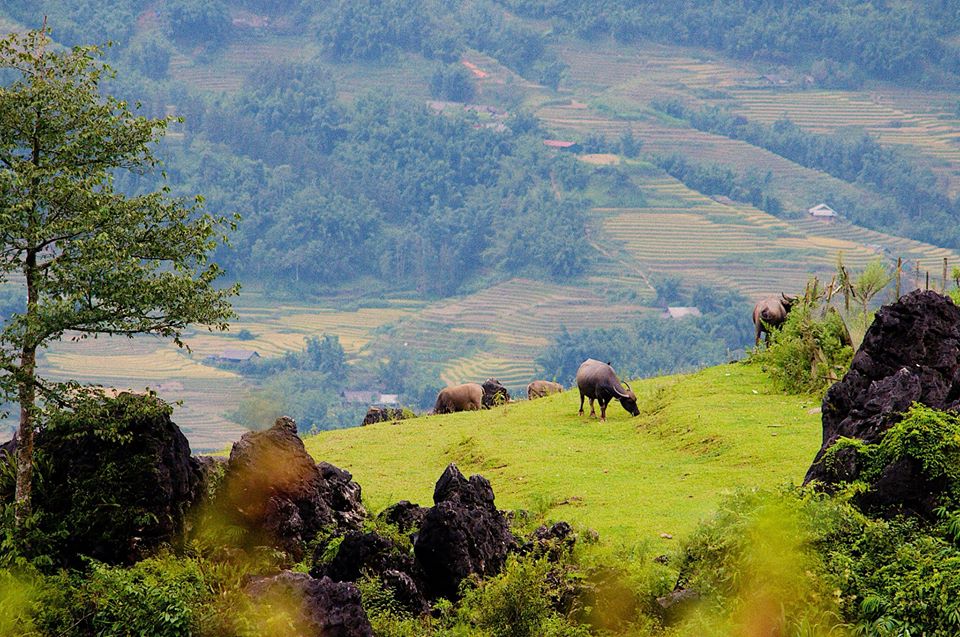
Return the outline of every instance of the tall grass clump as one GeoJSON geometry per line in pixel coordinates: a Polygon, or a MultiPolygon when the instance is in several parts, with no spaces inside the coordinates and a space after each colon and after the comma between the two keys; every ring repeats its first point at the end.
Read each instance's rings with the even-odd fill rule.
{"type": "Polygon", "coordinates": [[[787,488],[776,491],[737,492],[683,544],[678,562],[680,586],[697,591],[701,599],[674,629],[679,636],[728,637],[747,635],[778,635],[794,637],[899,637],[903,636],[954,637],[960,633],[960,553],[957,514],[950,506],[939,509],[936,519],[892,515],[884,518],[871,517],[852,504],[848,494],[830,496],[807,489],[787,488]]]}
{"type": "Polygon", "coordinates": [[[680,634],[713,637],[741,635],[789,635],[799,637],[824,637],[847,634],[838,591],[832,587],[825,562],[815,548],[823,529],[833,528],[837,518],[830,504],[819,501],[806,501],[789,492],[741,492],[727,500],[714,517],[703,524],[683,546],[680,561],[680,583],[696,591],[702,598],[680,627],[680,634]]]}

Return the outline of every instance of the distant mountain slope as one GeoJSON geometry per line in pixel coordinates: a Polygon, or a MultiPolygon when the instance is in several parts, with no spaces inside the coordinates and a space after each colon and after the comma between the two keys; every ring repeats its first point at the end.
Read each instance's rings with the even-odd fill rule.
{"type": "MultiPolygon", "coordinates": [[[[99,359],[103,341],[54,348],[47,362],[56,374],[131,386],[204,376],[201,357],[232,347],[247,347],[269,357],[300,349],[308,334],[338,334],[351,362],[373,368],[399,351],[439,385],[494,376],[519,389],[537,373],[536,357],[562,329],[621,326],[662,310],[657,285],[677,282],[683,297],[702,282],[737,290],[750,298],[801,287],[811,273],[829,279],[838,253],[854,268],[876,257],[939,275],[943,258],[960,265],[960,256],[950,250],[840,222],[829,224],[806,218],[805,209],[822,202],[861,201],[883,211],[885,196],[739,140],[694,129],[656,108],[659,101],[674,99],[698,108],[721,107],[760,123],[787,116],[805,130],[833,133],[854,127],[868,131],[883,143],[905,148],[921,167],[932,169],[947,193],[960,192],[960,93],[933,81],[930,88],[872,80],[838,90],[803,66],[735,58],[704,48],[555,30],[542,18],[528,19],[487,1],[479,13],[447,15],[440,2],[420,1],[456,46],[445,52],[404,45],[376,59],[332,56],[318,33],[313,5],[249,0],[228,9],[230,24],[219,43],[170,38],[163,5],[127,0],[108,31],[123,36],[110,55],[120,71],[121,86],[155,115],[182,114],[188,122],[171,126],[169,171],[187,195],[202,191],[215,212],[242,210],[248,231],[228,258],[256,292],[240,300],[235,331],[252,331],[252,341],[197,331],[192,360],[152,347],[157,360],[142,359],[140,345],[108,367],[99,359]],[[653,159],[670,155],[764,177],[768,194],[783,204],[776,218],[752,205],[690,188],[654,166],[653,159]],[[437,190],[444,205],[408,197],[423,181],[443,185],[496,130],[510,144],[516,140],[512,126],[531,135],[513,148],[502,180],[483,197],[468,197],[462,185],[437,190]],[[365,101],[389,97],[411,114],[399,127],[382,126],[385,110],[370,109],[370,140],[357,134],[336,158],[305,139],[332,144],[348,131],[327,129],[325,117],[365,101]],[[531,237],[546,235],[554,241],[540,251],[548,257],[571,244],[590,256],[573,276],[547,277],[543,268],[514,267],[509,259],[526,251],[531,237]],[[559,214],[544,226],[522,223],[524,208],[510,195],[531,184],[540,205],[573,196],[584,198],[577,224],[559,214]],[[396,140],[411,121],[436,122],[435,116],[458,122],[431,136],[433,146],[409,144],[393,155],[380,139],[396,140]],[[168,67],[158,81],[143,77],[142,42],[169,47],[168,67]],[[475,90],[464,105],[436,93],[445,76],[458,76],[475,90]],[[385,156],[398,167],[427,169],[406,183],[373,162],[385,156]],[[580,143],[570,154],[543,150],[548,137],[580,143]],[[385,225],[369,224],[368,192],[378,201],[385,225]],[[626,157],[619,138],[629,130],[639,148],[637,157],[626,157]],[[534,64],[523,66],[509,44],[528,45],[534,64]],[[490,37],[494,24],[509,25],[516,42],[490,37]],[[461,149],[435,142],[451,137],[473,140],[461,149]],[[464,15],[492,18],[471,31],[464,15]],[[435,167],[426,160],[431,149],[445,156],[435,167]],[[401,207],[418,222],[399,219],[401,207]],[[468,257],[455,261],[451,246],[468,257]],[[243,118],[230,108],[243,102],[243,118]]],[[[237,432],[225,416],[250,387],[242,381],[206,379],[162,395],[190,402],[180,419],[207,449],[237,432]],[[198,406],[205,392],[217,398],[198,406]]],[[[95,0],[50,15],[75,22],[65,34],[102,33],[90,19],[109,5],[95,0]]],[[[30,2],[15,0],[0,13],[32,16],[30,2]]],[[[470,175],[493,165],[478,153],[470,175]]]]}

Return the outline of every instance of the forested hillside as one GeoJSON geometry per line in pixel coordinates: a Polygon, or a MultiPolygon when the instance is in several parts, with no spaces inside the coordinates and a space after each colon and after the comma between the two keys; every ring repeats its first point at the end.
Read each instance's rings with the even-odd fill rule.
{"type": "MultiPolygon", "coordinates": [[[[855,272],[879,258],[889,270],[902,257],[909,287],[939,276],[944,258],[956,263],[960,161],[955,2],[725,2],[684,4],[551,2],[403,0],[314,3],[297,1],[91,0],[81,3],[12,0],[0,7],[0,20],[7,29],[48,26],[63,45],[113,41],[106,56],[117,72],[107,90],[139,104],[144,115],[177,117],[159,150],[172,193],[189,198],[201,193],[208,211],[242,217],[228,247],[215,257],[244,288],[233,335],[189,334],[187,357],[149,342],[105,348],[111,365],[96,363],[92,344],[60,345],[42,360],[55,375],[130,387],[158,386],[169,399],[185,399],[188,423],[199,440],[270,418],[240,414],[282,411],[318,428],[354,423],[359,407],[341,404],[342,392],[359,389],[400,394],[404,403],[427,408],[439,385],[496,376],[516,392],[537,375],[569,382],[577,358],[600,352],[630,376],[686,369],[736,358],[751,343],[750,302],[769,293],[800,290],[810,276],[832,277],[839,257],[855,272]],[[346,366],[337,376],[304,367],[310,341],[335,336],[346,366]],[[265,359],[260,367],[204,363],[232,348],[247,348],[265,359]],[[834,223],[813,220],[804,211],[822,202],[839,211],[834,223]],[[666,319],[667,306],[696,306],[702,317],[666,319]]],[[[160,174],[116,176],[120,187],[132,192],[158,187],[160,174]]],[[[3,311],[18,307],[13,293],[3,311]]]]}

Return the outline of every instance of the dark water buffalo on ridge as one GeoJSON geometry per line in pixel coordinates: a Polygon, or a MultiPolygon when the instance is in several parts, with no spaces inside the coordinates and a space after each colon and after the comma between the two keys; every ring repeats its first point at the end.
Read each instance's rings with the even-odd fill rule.
{"type": "Polygon", "coordinates": [[[580,395],[580,404],[579,415],[583,416],[583,402],[585,397],[589,398],[591,410],[590,416],[595,416],[594,399],[599,402],[601,410],[600,421],[605,421],[605,413],[607,404],[614,399],[619,400],[624,409],[634,416],[638,416],[640,412],[637,403],[635,394],[629,386],[621,382],[610,365],[594,359],[588,359],[580,365],[576,375],[576,380],[580,395]]]}
{"type": "Polygon", "coordinates": [[[781,293],[779,297],[773,296],[767,297],[756,303],[753,312],[753,321],[755,328],[755,345],[759,345],[761,332],[765,334],[765,342],[769,342],[770,330],[781,326],[785,321],[790,310],[797,300],[796,296],[791,297],[781,293]]]}
{"type": "Polygon", "coordinates": [[[482,404],[484,408],[490,408],[496,405],[504,404],[510,401],[510,395],[507,389],[498,379],[492,378],[488,378],[482,385],[483,393],[482,404]]]}

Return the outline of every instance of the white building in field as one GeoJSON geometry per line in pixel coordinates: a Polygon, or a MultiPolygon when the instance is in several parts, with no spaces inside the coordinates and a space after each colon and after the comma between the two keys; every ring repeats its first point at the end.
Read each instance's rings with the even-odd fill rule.
{"type": "Polygon", "coordinates": [[[829,206],[824,203],[821,203],[807,210],[808,214],[817,219],[831,220],[835,219],[839,216],[837,212],[829,206]]]}
{"type": "Polygon", "coordinates": [[[665,318],[676,319],[680,319],[688,317],[696,317],[703,316],[699,308],[691,306],[670,306],[665,309],[662,316],[665,318]]]}

